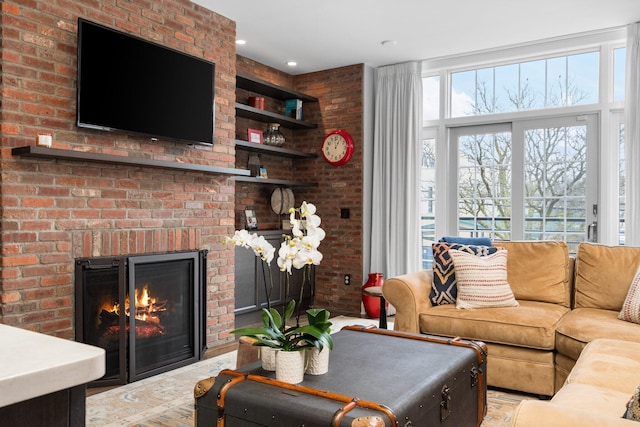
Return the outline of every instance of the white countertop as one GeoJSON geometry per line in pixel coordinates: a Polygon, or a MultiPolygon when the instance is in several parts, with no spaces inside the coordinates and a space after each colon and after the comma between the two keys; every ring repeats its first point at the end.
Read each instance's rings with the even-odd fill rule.
{"type": "Polygon", "coordinates": [[[83,384],[102,377],[105,372],[105,349],[1,324],[0,325],[0,407],[12,404],[57,391],[83,384]]]}

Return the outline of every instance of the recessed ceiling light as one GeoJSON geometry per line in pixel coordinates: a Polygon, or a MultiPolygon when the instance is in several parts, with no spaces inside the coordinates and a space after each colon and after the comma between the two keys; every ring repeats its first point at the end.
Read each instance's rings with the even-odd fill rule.
{"type": "Polygon", "coordinates": [[[238,39],[236,41],[237,46],[238,45],[245,45],[247,43],[246,40],[238,39]]]}
{"type": "Polygon", "coordinates": [[[287,65],[292,67],[297,66],[297,62],[295,61],[289,61],[288,60],[287,65]]]}
{"type": "Polygon", "coordinates": [[[381,45],[386,46],[394,46],[398,44],[399,43],[395,40],[386,40],[381,42],[381,45]]]}

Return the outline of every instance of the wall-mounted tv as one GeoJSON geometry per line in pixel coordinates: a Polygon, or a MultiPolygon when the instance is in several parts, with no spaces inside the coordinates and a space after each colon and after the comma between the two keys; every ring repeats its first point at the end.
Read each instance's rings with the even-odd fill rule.
{"type": "Polygon", "coordinates": [[[154,139],[169,139],[200,144],[213,144],[214,124],[214,63],[129,35],[80,18],[78,24],[77,123],[79,127],[107,130],[148,136],[154,139]]]}

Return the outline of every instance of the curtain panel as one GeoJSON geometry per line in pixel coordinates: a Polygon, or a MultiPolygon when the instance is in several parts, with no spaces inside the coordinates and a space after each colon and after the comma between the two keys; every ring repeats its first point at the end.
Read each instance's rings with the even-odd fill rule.
{"type": "Polygon", "coordinates": [[[419,270],[421,262],[420,206],[420,166],[422,111],[422,89],[421,64],[413,62],[378,68],[375,73],[374,126],[371,231],[371,244],[370,248],[371,272],[382,272],[384,279],[419,270]]]}
{"type": "Polygon", "coordinates": [[[640,246],[640,122],[639,114],[640,90],[640,23],[635,23],[628,26],[627,31],[626,62],[625,125],[625,134],[624,139],[625,151],[625,245],[632,246],[640,246]]]}

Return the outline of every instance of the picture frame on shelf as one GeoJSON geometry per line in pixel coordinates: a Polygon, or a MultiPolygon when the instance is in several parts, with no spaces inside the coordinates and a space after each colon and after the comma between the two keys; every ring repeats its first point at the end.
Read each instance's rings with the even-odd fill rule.
{"type": "Polygon", "coordinates": [[[260,130],[248,128],[247,133],[248,141],[253,143],[262,144],[263,144],[263,132],[260,130]]]}
{"type": "Polygon", "coordinates": [[[254,230],[258,229],[258,224],[255,212],[253,209],[245,209],[246,226],[248,230],[254,230]]]}
{"type": "Polygon", "coordinates": [[[259,176],[260,178],[267,179],[268,177],[267,168],[265,167],[260,167],[259,172],[259,176]]]}

